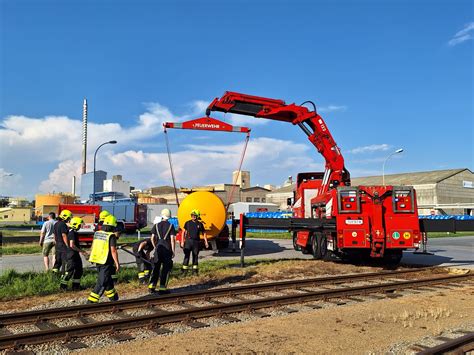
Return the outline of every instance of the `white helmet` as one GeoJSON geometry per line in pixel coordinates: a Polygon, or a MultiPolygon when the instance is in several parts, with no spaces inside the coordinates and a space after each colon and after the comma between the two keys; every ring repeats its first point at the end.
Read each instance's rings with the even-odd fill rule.
{"type": "Polygon", "coordinates": [[[157,224],[157,223],[161,222],[162,218],[158,216],[155,216],[154,221],[153,219],[153,224],[157,224]]]}
{"type": "Polygon", "coordinates": [[[166,220],[170,218],[171,218],[171,211],[168,209],[166,208],[162,210],[161,213],[162,218],[166,220]]]}

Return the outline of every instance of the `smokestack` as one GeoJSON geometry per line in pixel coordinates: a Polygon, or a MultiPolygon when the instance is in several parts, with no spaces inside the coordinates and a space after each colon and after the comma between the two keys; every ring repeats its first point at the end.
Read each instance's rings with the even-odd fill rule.
{"type": "Polygon", "coordinates": [[[73,196],[77,195],[76,194],[76,189],[75,191],[76,183],[76,178],[74,175],[72,178],[72,191],[71,191],[73,196]]]}
{"type": "Polygon", "coordinates": [[[88,99],[84,98],[83,105],[83,124],[82,129],[83,127],[82,134],[82,141],[83,145],[82,156],[82,174],[86,174],[86,169],[87,149],[87,117],[88,111],[87,100],[88,99]]]}

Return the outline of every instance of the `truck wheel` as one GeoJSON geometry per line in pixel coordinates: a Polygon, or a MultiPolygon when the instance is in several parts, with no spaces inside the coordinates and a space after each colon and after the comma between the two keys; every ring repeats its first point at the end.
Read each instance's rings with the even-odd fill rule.
{"type": "Polygon", "coordinates": [[[293,237],[292,235],[293,242],[293,246],[294,250],[299,251],[303,250],[302,249],[301,246],[296,243],[297,239],[297,232],[293,232],[293,237]]]}
{"type": "Polygon", "coordinates": [[[320,237],[320,233],[315,233],[312,235],[311,242],[312,252],[314,259],[321,259],[321,252],[319,243],[320,237]]]}
{"type": "Polygon", "coordinates": [[[401,250],[386,250],[384,255],[383,258],[383,262],[389,266],[393,266],[391,267],[397,266],[400,262],[403,256],[403,251],[401,250]]]}
{"type": "Polygon", "coordinates": [[[319,248],[319,252],[322,260],[328,260],[330,255],[328,251],[327,238],[325,235],[320,234],[319,236],[318,234],[319,244],[318,242],[319,248]]]}
{"type": "Polygon", "coordinates": [[[305,247],[301,247],[301,250],[303,254],[312,254],[312,241],[313,235],[311,232],[308,237],[309,243],[308,241],[305,247]]]}

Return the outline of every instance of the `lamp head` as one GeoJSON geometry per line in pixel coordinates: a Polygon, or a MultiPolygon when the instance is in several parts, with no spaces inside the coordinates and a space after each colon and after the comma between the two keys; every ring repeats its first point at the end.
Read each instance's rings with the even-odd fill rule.
{"type": "Polygon", "coordinates": [[[404,151],[401,147],[400,149],[398,149],[394,152],[396,153],[400,153],[404,151]]]}
{"type": "Polygon", "coordinates": [[[118,142],[115,140],[111,140],[113,141],[110,141],[107,143],[111,144],[115,144],[118,142]]]}

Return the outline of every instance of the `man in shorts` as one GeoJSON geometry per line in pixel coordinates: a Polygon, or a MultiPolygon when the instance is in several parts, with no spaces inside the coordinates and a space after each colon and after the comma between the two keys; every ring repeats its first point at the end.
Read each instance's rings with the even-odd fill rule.
{"type": "Polygon", "coordinates": [[[50,264],[49,261],[49,256],[52,251],[52,260],[51,265],[54,265],[55,261],[55,253],[53,249],[55,244],[54,239],[54,225],[56,222],[56,216],[54,212],[50,212],[48,216],[48,220],[43,224],[40,234],[40,238],[39,245],[43,247],[42,252],[44,260],[44,265],[47,272],[50,264]]]}

